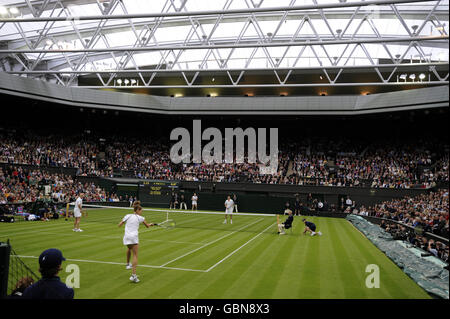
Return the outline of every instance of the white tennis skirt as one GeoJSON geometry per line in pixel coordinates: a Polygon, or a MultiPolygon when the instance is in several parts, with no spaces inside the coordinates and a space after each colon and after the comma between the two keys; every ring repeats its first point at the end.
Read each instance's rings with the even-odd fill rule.
{"type": "Polygon", "coordinates": [[[78,217],[77,218],[82,216],[81,212],[78,210],[74,210],[74,217],[78,217]]]}
{"type": "Polygon", "coordinates": [[[139,242],[138,236],[128,236],[126,234],[123,238],[123,244],[125,245],[129,245],[138,244],[139,242]]]}
{"type": "Polygon", "coordinates": [[[233,208],[227,208],[225,212],[225,214],[233,214],[233,208]]]}

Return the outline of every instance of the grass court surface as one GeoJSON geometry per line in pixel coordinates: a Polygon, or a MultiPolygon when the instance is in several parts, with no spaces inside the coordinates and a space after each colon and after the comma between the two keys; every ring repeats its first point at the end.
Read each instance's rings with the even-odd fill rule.
{"type": "MultiPolygon", "coordinates": [[[[295,216],[293,229],[282,236],[276,234],[276,218],[272,216],[234,216],[232,225],[223,223],[223,214],[199,214],[171,212],[169,218],[176,220],[176,227],[172,229],[140,227],[139,263],[137,273],[141,282],[133,283],[129,281],[131,270],[125,270],[125,247],[122,243],[124,228],[116,227],[125,214],[132,213],[132,209],[103,208],[89,210],[88,217],[81,220],[81,228],[84,232],[77,233],[72,231],[74,221],[61,219],[47,222],[17,222],[13,224],[0,223],[0,242],[10,239],[12,247],[25,263],[38,274],[38,255],[47,248],[59,248],[67,259],[63,264],[63,269],[70,264],[77,264],[80,269],[80,288],[75,289],[75,298],[154,298],[158,299],[175,298],[237,298],[241,299],[260,298],[318,299],[325,298],[429,298],[426,292],[415,283],[344,218],[306,217],[314,222],[323,235],[314,237],[302,235],[304,227],[300,217],[295,216]],[[367,288],[365,284],[367,274],[365,270],[368,264],[377,264],[380,270],[380,288],[367,288]]],[[[144,209],[143,214],[148,222],[160,222],[166,218],[166,211],[157,212],[144,209]]],[[[64,282],[67,274],[64,270],[59,274],[64,282]]]]}

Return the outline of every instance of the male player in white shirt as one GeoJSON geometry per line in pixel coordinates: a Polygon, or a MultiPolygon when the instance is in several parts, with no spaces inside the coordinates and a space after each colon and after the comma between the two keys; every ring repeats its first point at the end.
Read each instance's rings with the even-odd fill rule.
{"type": "Polygon", "coordinates": [[[81,232],[84,231],[80,229],[80,221],[82,214],[82,199],[84,195],[83,193],[79,193],[77,198],[75,202],[74,212],[74,216],[75,220],[74,223],[74,227],[73,231],[77,232],[81,232]]]}
{"type": "Polygon", "coordinates": [[[228,197],[227,195],[227,199],[224,204],[226,209],[225,212],[225,219],[223,223],[226,224],[227,222],[227,218],[229,214],[230,216],[230,224],[232,224],[232,216],[234,208],[234,202],[229,195],[228,197]]]}

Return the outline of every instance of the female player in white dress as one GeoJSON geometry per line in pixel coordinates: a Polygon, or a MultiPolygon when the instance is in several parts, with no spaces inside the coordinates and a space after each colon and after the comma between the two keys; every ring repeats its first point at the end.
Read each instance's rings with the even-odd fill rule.
{"type": "Polygon", "coordinates": [[[136,269],[138,261],[138,251],[139,245],[138,230],[141,223],[142,223],[148,228],[154,225],[153,223],[147,223],[142,215],[142,208],[140,205],[140,201],[136,201],[133,203],[134,213],[132,214],[127,214],[118,225],[120,227],[125,223],[125,233],[123,239],[123,244],[127,246],[127,264],[126,269],[132,269],[132,274],[129,280],[137,283],[139,280],[136,274],[136,269]],[[131,253],[133,253],[133,261],[131,265],[130,262],[131,253]]]}
{"type": "Polygon", "coordinates": [[[191,199],[192,201],[192,210],[195,210],[193,209],[197,210],[198,195],[197,197],[196,193],[194,193],[191,199]]]}

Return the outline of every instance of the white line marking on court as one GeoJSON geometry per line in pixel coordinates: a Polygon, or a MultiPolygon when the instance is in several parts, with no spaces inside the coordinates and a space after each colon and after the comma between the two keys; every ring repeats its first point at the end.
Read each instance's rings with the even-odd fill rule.
{"type": "Polygon", "coordinates": [[[207,272],[211,271],[213,269],[221,263],[230,257],[242,248],[257,238],[262,234],[268,229],[271,227],[273,227],[273,224],[271,224],[265,229],[242,245],[233,251],[225,257],[209,268],[205,271],[207,272]]]}
{"type": "MultiPolygon", "coordinates": [[[[193,269],[186,268],[172,267],[168,267],[153,265],[140,265],[139,263],[138,267],[152,268],[159,269],[178,270],[183,271],[202,272],[206,272],[205,270],[193,269]]],[[[113,262],[101,261],[92,260],[74,259],[66,259],[66,261],[77,262],[95,263],[100,264],[104,264],[119,265],[126,266],[126,263],[113,262]]],[[[22,258],[30,258],[37,259],[40,257],[32,256],[17,255],[17,257],[22,258]]]]}
{"type": "Polygon", "coordinates": [[[248,227],[264,219],[262,217],[254,222],[246,225],[238,229],[219,238],[205,244],[195,249],[180,256],[161,265],[162,266],[166,266],[166,265],[171,263],[182,258],[195,252],[214,243],[231,235],[248,227]]]}
{"type": "MultiPolygon", "coordinates": [[[[145,239],[140,238],[139,240],[141,241],[158,242],[170,243],[181,244],[193,244],[198,245],[205,244],[202,242],[198,242],[176,241],[167,240],[149,239],[145,239]]],[[[89,237],[103,239],[119,239],[124,237],[122,236],[103,236],[84,234],[77,234],[73,236],[89,237]]],[[[43,231],[39,231],[39,233],[43,233],[50,234],[65,236],[72,235],[73,231],[68,231],[64,233],[59,232],[43,231]]],[[[14,236],[28,235],[28,231],[27,233],[19,234],[18,234],[14,236]]]]}
{"type": "MultiPolygon", "coordinates": [[[[162,265],[138,265],[138,267],[151,268],[158,269],[177,270],[181,271],[202,272],[209,272],[221,263],[233,255],[238,251],[257,238],[261,235],[268,229],[274,225],[272,224],[270,225],[262,231],[239,247],[226,256],[215,264],[206,270],[195,269],[175,267],[170,267],[166,265],[172,262],[190,254],[200,249],[218,241],[252,225],[262,220],[262,218],[254,222],[244,226],[233,232],[223,236],[196,249],[174,259],[162,265]]],[[[67,261],[80,262],[93,263],[102,264],[121,265],[125,267],[126,263],[113,262],[101,261],[90,260],[76,259],[66,259],[67,261]]],[[[17,257],[22,258],[30,258],[37,259],[40,257],[33,256],[17,255],[17,257]]]]}
{"type": "MultiPolygon", "coordinates": [[[[145,211],[164,212],[178,212],[190,214],[215,214],[222,215],[226,214],[224,212],[212,211],[198,211],[188,210],[172,209],[168,209],[160,208],[162,209],[154,208],[144,208],[141,210],[145,211]]],[[[96,205],[86,204],[87,205],[83,207],[88,207],[94,209],[132,209],[129,207],[106,206],[99,205],[96,205]]],[[[269,216],[273,217],[277,215],[276,214],[254,213],[237,213],[238,215],[257,216],[269,216]]]]}
{"type": "MultiPolygon", "coordinates": [[[[59,227],[61,227],[61,223],[54,224],[50,222],[29,221],[25,221],[27,222],[19,222],[21,223],[27,223],[27,225],[26,226],[23,224],[24,227],[19,227],[13,226],[4,230],[0,231],[0,234],[7,233],[13,231],[27,231],[32,227],[38,227],[45,226],[45,227],[41,229],[51,229],[59,227]]],[[[39,230],[34,230],[36,231],[30,231],[33,232],[39,232],[39,230]]],[[[11,225],[17,225],[18,222],[15,223],[11,225]]]]}

